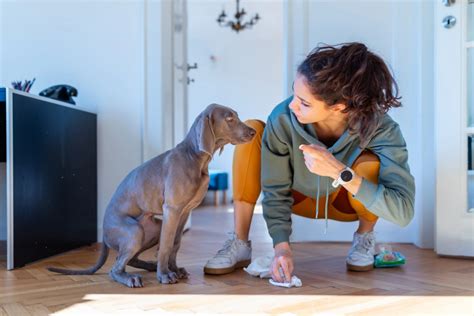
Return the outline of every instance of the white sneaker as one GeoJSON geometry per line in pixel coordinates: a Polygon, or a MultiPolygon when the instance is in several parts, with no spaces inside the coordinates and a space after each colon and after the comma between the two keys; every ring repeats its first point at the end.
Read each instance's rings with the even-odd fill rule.
{"type": "Polygon", "coordinates": [[[248,266],[250,264],[252,251],[251,245],[251,241],[246,242],[242,240],[237,239],[236,234],[232,232],[228,234],[230,238],[225,242],[223,247],[219,250],[215,256],[209,260],[204,267],[204,273],[209,274],[219,275],[232,272],[236,269],[248,266]]]}
{"type": "Polygon", "coordinates": [[[353,271],[368,271],[373,269],[374,262],[375,248],[375,235],[374,231],[362,234],[359,234],[355,231],[352,244],[352,246],[346,259],[347,269],[353,271]]]}

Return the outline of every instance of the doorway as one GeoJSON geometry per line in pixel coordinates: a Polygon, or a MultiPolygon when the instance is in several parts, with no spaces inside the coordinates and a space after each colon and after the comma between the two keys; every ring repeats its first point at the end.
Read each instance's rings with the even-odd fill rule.
{"type": "MultiPolygon", "coordinates": [[[[283,0],[274,0],[270,1],[252,0],[240,1],[240,8],[247,12],[243,21],[248,21],[257,13],[260,18],[257,23],[250,28],[236,32],[228,26],[220,26],[216,20],[224,10],[228,20],[235,20],[236,0],[187,0],[187,62],[188,66],[187,91],[188,98],[187,111],[187,130],[191,127],[194,119],[209,104],[216,103],[231,107],[237,111],[241,120],[256,119],[265,121],[274,107],[284,99],[284,72],[286,64],[284,58],[284,43],[283,0]]],[[[233,146],[228,144],[221,155],[215,154],[209,168],[226,171],[229,175],[229,193],[232,193],[232,168],[233,146]]]]}

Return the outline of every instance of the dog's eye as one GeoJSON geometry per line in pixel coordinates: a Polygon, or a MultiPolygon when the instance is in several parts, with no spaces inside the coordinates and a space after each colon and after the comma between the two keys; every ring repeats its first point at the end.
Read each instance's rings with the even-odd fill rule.
{"type": "Polygon", "coordinates": [[[234,119],[231,115],[230,117],[226,117],[226,121],[229,122],[235,121],[234,120],[234,119]]]}

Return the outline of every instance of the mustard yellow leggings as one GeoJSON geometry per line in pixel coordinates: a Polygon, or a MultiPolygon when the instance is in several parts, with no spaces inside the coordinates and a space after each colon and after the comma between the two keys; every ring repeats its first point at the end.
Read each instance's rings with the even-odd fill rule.
{"type": "MultiPolygon", "coordinates": [[[[261,161],[261,144],[265,123],[259,120],[249,120],[244,123],[256,130],[256,135],[252,141],[246,144],[236,145],[233,160],[233,196],[234,200],[255,204],[261,191],[260,179],[261,161]]],[[[344,188],[341,185],[337,190],[328,196],[328,218],[339,221],[356,221],[361,217],[369,221],[375,221],[379,218],[369,211],[344,188]]],[[[374,183],[378,183],[378,177],[380,162],[377,156],[369,151],[364,151],[356,160],[351,167],[357,174],[374,183]]],[[[315,219],[316,215],[316,199],[312,197],[308,197],[294,190],[292,190],[294,201],[292,209],[293,214],[315,219]]],[[[319,209],[324,209],[326,196],[324,195],[317,201],[319,204],[319,209]]],[[[319,212],[319,218],[324,218],[324,212],[319,212]]]]}

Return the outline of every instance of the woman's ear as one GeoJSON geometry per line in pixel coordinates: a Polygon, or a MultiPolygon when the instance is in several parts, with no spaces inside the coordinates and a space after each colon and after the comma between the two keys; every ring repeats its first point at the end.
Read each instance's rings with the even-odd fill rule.
{"type": "Polygon", "coordinates": [[[337,103],[333,105],[332,108],[335,111],[340,112],[346,109],[346,105],[342,103],[337,103]]]}

